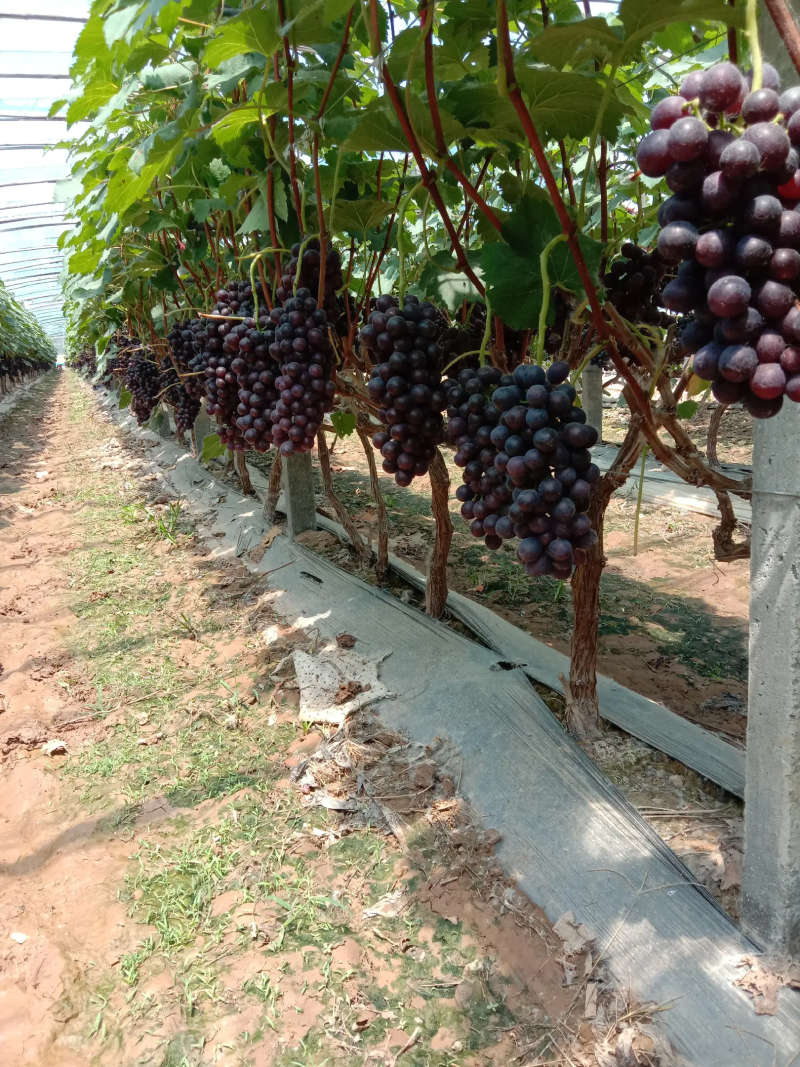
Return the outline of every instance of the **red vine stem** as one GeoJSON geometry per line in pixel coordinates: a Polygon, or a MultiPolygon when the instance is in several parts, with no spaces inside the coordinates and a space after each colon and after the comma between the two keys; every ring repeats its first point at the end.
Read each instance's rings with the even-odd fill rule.
{"type": "MultiPolygon", "coordinates": [[[[729,25],[727,32],[727,36],[729,60],[733,65],[738,65],[738,47],[735,27],[729,25]]],[[[735,0],[728,0],[728,4],[731,8],[735,8],[735,0]]]]}
{"type": "Polygon", "coordinates": [[[348,47],[350,31],[355,4],[348,12],[344,29],[343,38],[336,58],[316,117],[318,121],[322,118],[340,66],[348,47]]]}
{"type": "MultiPolygon", "coordinates": [[[[315,133],[313,143],[313,165],[319,229],[320,251],[320,270],[317,300],[319,308],[323,307],[328,247],[328,239],[324,216],[324,211],[319,170],[319,135],[315,133]]],[[[298,263],[298,272],[301,267],[298,263]]]]}
{"type": "Polygon", "coordinates": [[[601,235],[601,242],[605,245],[608,241],[608,196],[607,175],[608,171],[607,158],[607,143],[605,139],[601,139],[600,148],[600,157],[598,169],[598,176],[600,188],[600,195],[601,217],[600,221],[601,235]]]}
{"type": "Polygon", "coordinates": [[[577,202],[575,194],[573,176],[568,162],[565,143],[560,139],[558,143],[560,152],[562,165],[562,170],[567,186],[570,203],[572,207],[577,207],[577,202]]]}
{"type": "Polygon", "coordinates": [[[433,54],[433,32],[434,6],[429,1],[423,8],[421,13],[422,29],[424,36],[424,59],[428,105],[430,109],[434,130],[435,143],[438,155],[443,158],[447,155],[447,147],[445,142],[435,85],[433,54]]]}
{"type": "Polygon", "coordinates": [[[796,70],[800,73],[800,32],[784,0],[764,0],[765,5],[794,65],[796,70]]]}
{"type": "MultiPolygon", "coordinates": [[[[287,96],[288,134],[290,169],[290,180],[295,208],[297,215],[301,237],[305,236],[302,212],[302,204],[297,176],[295,145],[293,80],[293,62],[289,42],[287,36],[282,37],[287,70],[287,96]]],[[[284,0],[277,0],[278,14],[282,27],[286,21],[284,0]]]]}
{"type": "MultiPolygon", "coordinates": [[[[476,188],[479,188],[484,179],[489,164],[493,156],[493,151],[488,154],[481,167],[476,184],[476,188]]],[[[471,205],[467,202],[464,213],[457,229],[457,233],[459,237],[467,221],[471,205]]]]}
{"type": "MultiPolygon", "coordinates": [[[[467,276],[482,296],[486,293],[484,287],[470,266],[449,214],[437,186],[435,177],[429,169],[425,161],[424,155],[403,108],[396,86],[385,63],[382,69],[382,77],[386,90],[404,134],[418,166],[422,183],[428,191],[441,217],[455,252],[457,265],[467,276]]],[[[373,44],[376,53],[380,52],[380,40],[377,30],[378,25],[377,0],[370,0],[370,8],[373,44]]]]}

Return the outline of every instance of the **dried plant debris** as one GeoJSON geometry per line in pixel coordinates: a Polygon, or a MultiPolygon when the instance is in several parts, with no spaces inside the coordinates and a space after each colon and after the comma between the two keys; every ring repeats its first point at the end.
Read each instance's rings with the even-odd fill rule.
{"type": "Polygon", "coordinates": [[[753,998],[756,1014],[773,1015],[778,1011],[777,997],[779,990],[783,988],[800,989],[800,963],[782,955],[766,956],[751,955],[743,957],[740,966],[749,968],[747,972],[734,983],[743,988],[753,998]]]}

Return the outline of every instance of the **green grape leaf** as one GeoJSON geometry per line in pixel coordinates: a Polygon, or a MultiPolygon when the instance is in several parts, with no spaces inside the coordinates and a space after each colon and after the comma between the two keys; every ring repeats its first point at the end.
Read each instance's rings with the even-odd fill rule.
{"type": "Polygon", "coordinates": [[[268,208],[265,196],[261,195],[255,203],[237,232],[241,235],[245,235],[256,231],[269,232],[269,223],[268,208]]]}
{"type": "Polygon", "coordinates": [[[130,405],[132,398],[131,392],[124,386],[120,390],[119,406],[119,410],[126,409],[130,405]]]}
{"type": "Polygon", "coordinates": [[[566,24],[551,24],[531,41],[530,52],[535,58],[559,70],[568,65],[576,66],[582,59],[595,59],[602,61],[608,54],[617,51],[620,46],[620,34],[601,17],[593,17],[566,24]]]}
{"type": "Polygon", "coordinates": [[[696,414],[699,405],[695,400],[686,400],[676,405],[676,412],[679,418],[689,420],[696,414]]]}
{"type": "MultiPolygon", "coordinates": [[[[483,247],[481,260],[488,296],[495,311],[510,327],[517,329],[537,328],[543,297],[543,288],[540,258],[543,248],[562,232],[555,210],[549,201],[526,195],[520,201],[503,224],[501,242],[483,247]]],[[[551,249],[548,262],[549,284],[577,293],[583,292],[577,270],[566,242],[560,242],[551,249]]],[[[602,243],[580,234],[578,240],[584,254],[590,274],[596,281],[603,249],[602,243]]]]}
{"type": "MultiPolygon", "coordinates": [[[[219,145],[225,145],[235,140],[248,128],[259,123],[259,114],[256,108],[248,107],[229,111],[213,125],[211,133],[219,145]]],[[[268,109],[263,113],[268,115],[273,113],[268,109]]]]}
{"type": "Polygon", "coordinates": [[[216,68],[224,61],[248,52],[261,53],[269,58],[281,45],[281,38],[276,25],[275,13],[259,8],[252,8],[224,22],[206,47],[203,57],[204,62],[207,66],[216,68]]]}
{"type": "Polygon", "coordinates": [[[203,444],[200,458],[203,462],[207,462],[214,458],[218,457],[224,453],[226,449],[219,437],[217,433],[206,435],[203,440],[203,444]]]}
{"type": "MultiPolygon", "coordinates": [[[[573,137],[578,140],[589,136],[594,128],[604,98],[604,87],[597,76],[560,72],[543,68],[526,67],[519,64],[516,73],[518,82],[528,99],[531,116],[539,131],[547,138],[573,137]]],[[[610,140],[614,140],[623,115],[620,103],[612,94],[606,105],[601,125],[601,134],[610,140]]]]}
{"type": "Polygon", "coordinates": [[[635,42],[641,42],[668,25],[681,22],[713,21],[735,26],[740,28],[744,28],[745,12],[743,5],[737,8],[730,7],[725,0],[676,0],[665,6],[654,5],[651,0],[622,0],[618,12],[618,16],[624,26],[626,35],[626,52],[630,52],[630,46],[635,42]]]}
{"type": "Polygon", "coordinates": [[[393,212],[393,204],[385,200],[366,199],[354,200],[336,199],[333,218],[336,229],[361,234],[365,229],[377,229],[385,217],[393,212]]]}
{"type": "MultiPolygon", "coordinates": [[[[350,131],[342,145],[342,150],[346,152],[374,152],[387,151],[408,152],[408,143],[395,120],[394,113],[383,107],[366,110],[355,128],[350,131]]],[[[327,131],[333,135],[331,128],[334,124],[330,121],[326,126],[327,131]]]]}
{"type": "Polygon", "coordinates": [[[324,16],[325,24],[328,25],[346,14],[354,4],[354,0],[325,0],[324,16]]]}
{"type": "Polygon", "coordinates": [[[67,122],[68,128],[75,123],[86,119],[100,108],[107,104],[119,90],[119,86],[108,80],[91,81],[81,95],[70,103],[67,110],[67,122]]]}
{"type": "Polygon", "coordinates": [[[350,412],[335,411],[331,413],[330,418],[337,436],[342,437],[349,436],[355,431],[356,425],[356,416],[350,412]]]}

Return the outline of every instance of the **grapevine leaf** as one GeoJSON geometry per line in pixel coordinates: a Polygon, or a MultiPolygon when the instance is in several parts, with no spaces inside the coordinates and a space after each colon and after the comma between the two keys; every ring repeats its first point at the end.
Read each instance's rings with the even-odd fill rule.
{"type": "Polygon", "coordinates": [[[630,46],[634,41],[641,42],[666,26],[675,23],[705,21],[721,22],[741,28],[744,28],[744,7],[734,8],[729,6],[725,0],[676,0],[665,6],[654,5],[651,0],[623,0],[617,13],[626,31],[626,51],[630,52],[630,46]]]}
{"type": "Polygon", "coordinates": [[[339,199],[335,200],[334,221],[337,229],[361,234],[366,229],[374,229],[378,227],[385,217],[393,211],[393,204],[384,200],[379,201],[374,199],[350,200],[339,199]]]}
{"type": "Polygon", "coordinates": [[[201,461],[206,462],[221,455],[225,452],[225,447],[217,434],[209,434],[203,440],[203,444],[201,454],[201,461]]]}
{"type": "Polygon", "coordinates": [[[246,218],[238,230],[238,234],[245,235],[257,231],[269,232],[269,220],[267,203],[265,196],[260,196],[248,214],[246,218]]]}
{"type": "Polygon", "coordinates": [[[224,22],[217,33],[207,46],[203,55],[204,63],[210,67],[217,67],[224,61],[249,52],[260,53],[268,57],[278,50],[281,42],[274,13],[260,8],[252,8],[224,22]]]}
{"type": "MultiPolygon", "coordinates": [[[[501,242],[484,247],[481,260],[489,299],[495,311],[513,329],[528,329],[537,327],[543,299],[543,285],[540,259],[543,248],[562,232],[554,209],[548,201],[526,195],[517,205],[503,224],[501,242]]],[[[566,241],[551,248],[548,263],[548,276],[551,284],[578,293],[583,291],[577,271],[566,241]]],[[[578,239],[592,277],[596,280],[603,248],[603,244],[580,234],[578,239]]]]}
{"type": "Polygon", "coordinates": [[[696,413],[698,409],[698,403],[693,400],[686,400],[676,405],[676,412],[679,418],[688,420],[692,418],[696,413]]]}
{"type": "Polygon", "coordinates": [[[356,427],[356,417],[353,413],[336,411],[331,413],[330,419],[336,433],[340,437],[350,436],[354,431],[356,427]]]}
{"type": "Polygon", "coordinates": [[[124,386],[120,390],[119,406],[119,410],[126,409],[130,405],[132,398],[131,392],[124,386]]]}
{"type": "Polygon", "coordinates": [[[324,16],[326,25],[328,25],[346,14],[354,4],[354,0],[325,0],[325,7],[324,16]]]}
{"type": "Polygon", "coordinates": [[[119,86],[108,80],[102,80],[95,82],[91,82],[80,96],[69,104],[67,111],[67,123],[68,127],[87,118],[107,103],[119,91],[119,86]]]}
{"type": "MultiPolygon", "coordinates": [[[[229,111],[212,127],[212,134],[217,143],[222,146],[234,141],[249,127],[259,122],[259,113],[255,108],[249,107],[229,111]]],[[[268,110],[263,113],[268,115],[273,112],[268,110]]]]}
{"type": "Polygon", "coordinates": [[[549,64],[560,71],[567,65],[576,66],[582,59],[594,59],[601,61],[610,53],[616,52],[620,46],[619,30],[609,26],[605,19],[598,17],[594,17],[563,25],[551,24],[532,40],[530,47],[531,54],[538,60],[549,64]]]}
{"type": "MultiPolygon", "coordinates": [[[[387,108],[375,108],[365,112],[358,124],[348,135],[342,146],[344,152],[374,152],[387,151],[408,152],[408,144],[395,120],[394,114],[389,112],[387,108]]],[[[328,123],[327,128],[330,133],[333,123],[328,123]]]]}
{"type": "MultiPolygon", "coordinates": [[[[561,72],[544,68],[533,68],[520,65],[517,70],[517,81],[527,96],[532,118],[537,127],[545,136],[555,138],[572,137],[579,139],[589,136],[594,128],[603,99],[603,85],[596,76],[561,72]]],[[[613,141],[623,116],[619,101],[612,95],[604,111],[600,132],[607,138],[613,141]]]]}

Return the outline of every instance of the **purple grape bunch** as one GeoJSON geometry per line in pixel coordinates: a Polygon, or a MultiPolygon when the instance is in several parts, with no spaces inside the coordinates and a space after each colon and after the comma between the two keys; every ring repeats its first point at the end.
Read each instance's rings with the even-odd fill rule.
{"type": "Polygon", "coordinates": [[[447,402],[440,371],[442,352],[440,342],[442,323],[438,310],[431,304],[407,294],[402,310],[392,296],[385,294],[377,298],[375,308],[360,333],[360,342],[380,361],[373,366],[368,386],[369,396],[380,405],[377,416],[387,429],[374,434],[373,444],[383,457],[383,471],[394,475],[396,483],[403,488],[409,486],[414,478],[426,475],[438,445],[444,441],[444,421],[441,413],[447,402]]]}
{"type": "Polygon", "coordinates": [[[139,350],[133,352],[127,365],[125,383],[131,395],[130,408],[140,426],[149,420],[160,391],[160,373],[159,368],[151,351],[139,345],[139,350]]]}
{"type": "Polygon", "coordinates": [[[710,383],[714,397],[722,404],[741,402],[754,418],[769,418],[780,412],[784,396],[800,403],[800,225],[800,86],[780,92],[780,80],[774,68],[764,64],[762,87],[752,90],[752,78],[726,62],[703,71],[692,72],[682,81],[679,94],[659,100],[651,114],[652,131],[642,139],[637,152],[638,165],[645,176],[664,177],[673,195],[660,205],[658,251],[666,261],[681,265],[660,296],[663,307],[692,317],[680,336],[683,353],[693,355],[693,372],[710,383]]]}
{"type": "Polygon", "coordinates": [[[487,548],[498,550],[504,541],[519,538],[517,553],[529,577],[551,575],[562,580],[571,577],[574,567],[586,563],[586,551],[598,541],[587,514],[593,485],[600,476],[600,470],[592,461],[590,449],[598,440],[598,430],[587,424],[585,412],[575,405],[576,392],[568,380],[569,365],[557,360],[545,371],[541,366],[522,364],[509,376],[494,367],[465,368],[449,386],[447,440],[456,447],[455,463],[463,469],[463,484],[456,491],[463,517],[470,525],[472,536],[483,538],[487,548]]]}
{"type": "Polygon", "coordinates": [[[269,355],[280,364],[280,372],[274,383],[276,393],[274,405],[268,415],[272,425],[271,438],[284,457],[309,451],[313,448],[324,414],[332,409],[335,395],[335,385],[332,379],[334,364],[334,349],[329,337],[328,319],[324,310],[319,308],[309,289],[301,287],[283,306],[274,308],[270,315],[274,338],[269,346],[269,355]]]}

